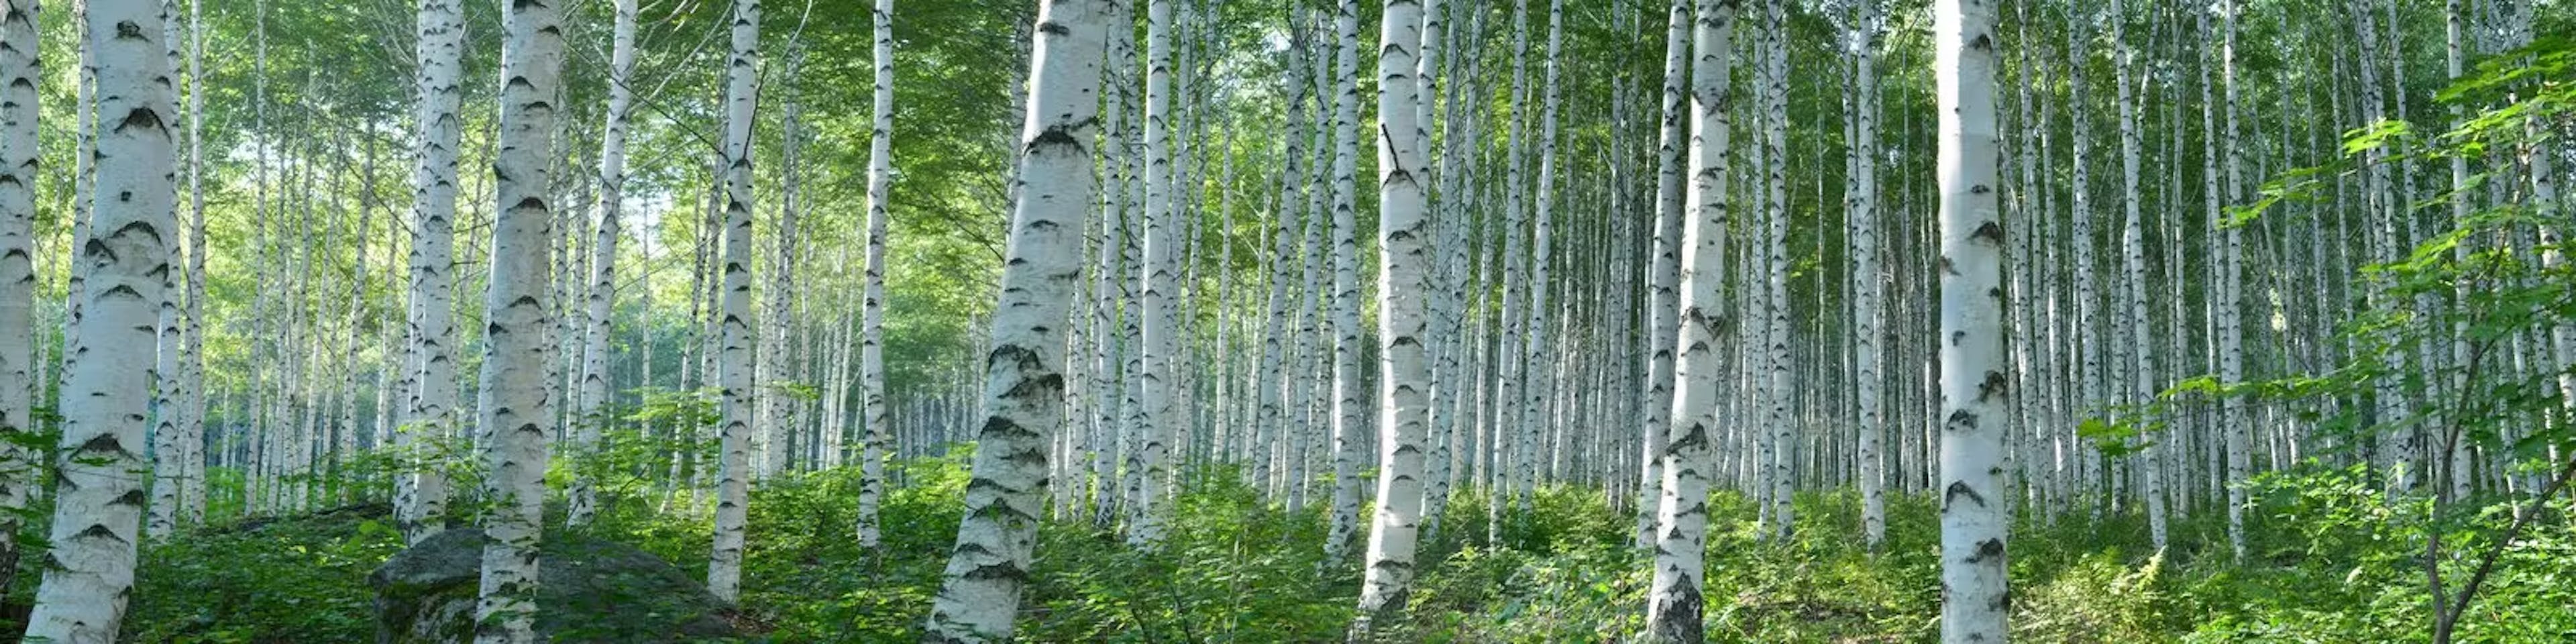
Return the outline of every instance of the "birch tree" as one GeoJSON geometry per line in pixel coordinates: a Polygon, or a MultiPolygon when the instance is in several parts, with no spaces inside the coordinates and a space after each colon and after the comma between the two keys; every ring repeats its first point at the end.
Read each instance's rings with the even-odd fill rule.
{"type": "Polygon", "coordinates": [[[1357,281],[1357,261],[1355,183],[1358,124],[1357,88],[1358,32],[1358,0],[1341,0],[1336,16],[1335,87],[1331,176],[1332,280],[1332,351],[1331,392],[1332,454],[1335,478],[1325,552],[1327,561],[1339,561],[1346,556],[1357,526],[1360,502],[1361,410],[1359,287],[1357,281]]]}
{"type": "Polygon", "coordinates": [[[62,374],[62,423],[46,563],[24,636],[28,641],[115,642],[133,586],[142,509],[140,483],[151,475],[145,449],[146,420],[155,365],[155,307],[161,304],[171,256],[164,234],[175,234],[175,138],[168,124],[176,122],[176,96],[164,52],[163,8],[152,0],[99,0],[88,3],[81,27],[95,54],[84,70],[97,80],[96,110],[112,124],[96,133],[97,190],[91,195],[117,195],[91,204],[92,236],[82,244],[71,268],[86,286],[74,295],[83,300],[69,323],[76,330],[62,374]]]}
{"type": "Polygon", "coordinates": [[[1692,186],[1687,202],[1691,217],[1681,248],[1681,290],[1672,425],[1665,449],[1654,565],[1647,615],[1647,635],[1651,641],[1690,644],[1704,642],[1705,599],[1703,595],[1710,481],[1715,467],[1720,376],[1734,331],[1722,290],[1726,267],[1730,127],[1732,40],[1737,0],[1698,0],[1694,15],[1691,81],[1694,120],[1689,163],[1692,186]]]}
{"type": "Polygon", "coordinates": [[[875,548],[879,542],[878,506],[885,486],[885,456],[889,441],[883,341],[886,246],[889,227],[888,204],[892,179],[891,141],[893,102],[893,0],[876,0],[871,16],[873,31],[874,83],[872,94],[874,116],[869,145],[869,163],[867,243],[862,301],[861,376],[861,406],[866,419],[862,427],[862,487],[859,500],[858,539],[862,548],[875,548]]]}
{"type": "Polygon", "coordinates": [[[1664,452],[1671,426],[1675,382],[1672,377],[1678,332],[1680,260],[1685,203],[1685,157],[1692,124],[1688,119],[1694,11],[1690,0],[1671,0],[1668,14],[1660,122],[1653,263],[1649,271],[1649,357],[1645,379],[1648,394],[1640,408],[1642,466],[1640,479],[1637,544],[1641,549],[1653,549],[1657,540],[1655,529],[1662,491],[1664,452]]]}
{"type": "Polygon", "coordinates": [[[1080,222],[1088,214],[1093,183],[1092,127],[1096,127],[1103,47],[1109,32],[1130,25],[1128,9],[1114,0],[1046,0],[1033,35],[1027,117],[1021,134],[1019,174],[1026,190],[1013,206],[1008,252],[992,323],[992,345],[987,354],[977,440],[964,516],[921,640],[936,643],[1008,642],[1032,561],[1045,484],[1047,435],[1058,424],[1064,400],[1062,330],[1081,273],[1080,222]]]}
{"type": "Polygon", "coordinates": [[[397,517],[408,540],[415,544],[443,530],[449,485],[439,465],[429,458],[439,441],[451,436],[457,398],[456,368],[450,344],[456,336],[452,299],[453,227],[458,189],[457,151],[461,134],[459,77],[462,67],[465,20],[456,0],[421,0],[417,24],[416,135],[407,327],[409,364],[404,365],[409,397],[396,441],[411,451],[396,493],[397,517]]]}
{"type": "Polygon", "coordinates": [[[734,0],[729,33],[731,51],[726,72],[725,114],[723,144],[724,209],[716,377],[719,394],[719,455],[712,553],[708,573],[708,591],[721,601],[738,601],[747,514],[747,488],[751,462],[752,415],[750,273],[753,243],[751,155],[753,120],[758,88],[759,0],[734,0]]]}
{"type": "Polygon", "coordinates": [[[1177,263],[1175,228],[1178,224],[1171,152],[1173,25],[1171,0],[1147,0],[1147,75],[1143,143],[1146,157],[1143,176],[1144,216],[1141,316],[1142,320],[1142,371],[1133,375],[1140,380],[1142,408],[1133,450],[1129,457],[1129,476],[1137,477],[1135,491],[1128,500],[1129,544],[1146,547],[1161,543],[1163,503],[1168,438],[1176,428],[1171,377],[1178,374],[1174,353],[1180,348],[1173,314],[1177,263]]]}
{"type": "Polygon", "coordinates": [[[553,324],[548,296],[553,234],[556,111],[564,46],[559,5],[540,2],[514,3],[505,14],[497,152],[493,169],[498,198],[485,303],[487,329],[478,392],[478,424],[486,434],[484,498],[495,505],[483,519],[488,540],[483,551],[476,616],[476,644],[519,644],[539,641],[534,631],[546,469],[556,401],[550,399],[545,366],[556,360],[555,347],[543,330],[553,324]]]}
{"type": "MultiPolygon", "coordinates": [[[[1378,86],[1379,261],[1380,421],[1378,502],[1370,538],[1354,636],[1366,636],[1375,617],[1406,606],[1424,503],[1424,444],[1430,411],[1430,383],[1423,336],[1426,327],[1427,273],[1432,260],[1428,247],[1427,193],[1420,173],[1427,169],[1424,125],[1416,109],[1421,84],[1415,57],[1422,40],[1423,7],[1415,0],[1385,0],[1381,10],[1378,86]]],[[[1350,16],[1353,3],[1346,1],[1344,13],[1350,16]]]]}
{"type": "MultiPolygon", "coordinates": [[[[627,121],[632,104],[631,78],[636,56],[637,0],[615,0],[606,114],[602,128],[598,169],[597,222],[591,262],[591,286],[587,294],[582,347],[582,379],[575,410],[576,436],[575,455],[587,458],[597,452],[611,390],[609,379],[611,318],[615,306],[616,274],[614,268],[619,242],[625,179],[627,121]]],[[[568,526],[587,525],[597,510],[596,486],[583,467],[577,469],[573,488],[568,493],[568,526]]]]}
{"type": "Polygon", "coordinates": [[[32,367],[36,281],[33,220],[36,210],[34,184],[39,155],[37,78],[39,74],[37,11],[35,0],[12,0],[0,8],[0,384],[0,431],[0,560],[15,562],[19,557],[18,533],[23,523],[22,512],[39,484],[36,459],[16,441],[37,430],[32,417],[33,398],[39,382],[32,367]]]}
{"type": "Polygon", "coordinates": [[[1941,0],[1933,6],[1940,202],[1939,237],[1942,266],[1940,289],[1940,389],[1942,433],[1939,449],[1942,607],[1942,641],[1950,644],[2008,641],[2007,540],[2011,509],[2003,470],[2004,443],[2009,409],[2004,357],[2002,260],[2003,230],[1997,219],[1998,142],[1994,90],[1999,57],[1994,36],[1995,10],[1986,0],[1941,0]]]}
{"type": "Polygon", "coordinates": [[[1878,76],[1875,65],[1880,42],[1878,1],[1861,0],[1852,43],[1853,73],[1856,84],[1852,152],[1852,188],[1849,207],[1851,238],[1853,314],[1857,325],[1854,335],[1857,425],[1858,486],[1863,502],[1863,530],[1865,543],[1874,550],[1884,542],[1886,526],[1886,496],[1881,438],[1885,430],[1880,338],[1883,330],[1877,213],[1878,117],[1878,76]]]}

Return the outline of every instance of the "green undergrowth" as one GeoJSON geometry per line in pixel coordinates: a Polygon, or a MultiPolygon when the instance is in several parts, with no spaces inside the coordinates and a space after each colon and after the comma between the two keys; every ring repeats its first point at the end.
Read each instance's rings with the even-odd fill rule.
{"type": "MultiPolygon", "coordinates": [[[[2420,640],[2429,620],[2420,551],[2429,524],[2451,542],[2476,544],[2506,517],[2491,513],[2454,522],[2427,521],[2360,484],[2356,471],[2321,469],[2261,481],[2249,564],[2233,563],[2216,507],[2172,524],[2174,548],[2160,554],[2146,544],[2144,520],[2129,513],[2070,512],[2050,522],[2025,515],[2014,531],[2011,566],[2016,640],[2031,642],[2374,642],[2420,640]]],[[[1323,508],[1287,512],[1219,468],[1187,476],[1163,546],[1141,551],[1081,513],[1045,523],[1019,623],[1022,640],[1036,642],[1324,642],[1344,639],[1360,584],[1357,564],[1325,562],[1323,508]]],[[[739,626],[761,642],[909,642],[932,600],[959,517],[965,474],[962,454],[898,464],[900,483],[885,499],[883,547],[863,550],[854,543],[856,473],[847,470],[786,476],[755,486],[739,626]]],[[[1379,631],[1390,642],[1587,642],[1621,640],[1639,632],[1652,573],[1647,556],[1630,548],[1634,516],[1610,507],[1597,489],[1549,488],[1505,524],[1499,544],[1486,544],[1486,508],[1472,495],[1458,495],[1424,550],[1407,612],[1379,631]]],[[[1932,642],[1939,631],[1938,520],[1929,499],[1891,495],[1886,545],[1874,554],[1861,543],[1856,493],[1801,494],[1799,531],[1785,542],[1757,538],[1755,505],[1729,493],[1713,500],[1707,595],[1710,639],[1721,642],[1932,642]]],[[[365,574],[400,546],[379,505],[198,531],[148,549],[127,633],[144,642],[369,642],[373,634],[365,574]]],[[[2576,642],[2576,547],[2562,503],[2504,557],[2465,622],[2464,642],[2576,642]]],[[[641,493],[610,499],[592,533],[642,547],[689,571],[704,570],[709,532],[705,500],[641,493]]],[[[2457,579],[2476,566],[2474,547],[2442,564],[2457,579]]]]}

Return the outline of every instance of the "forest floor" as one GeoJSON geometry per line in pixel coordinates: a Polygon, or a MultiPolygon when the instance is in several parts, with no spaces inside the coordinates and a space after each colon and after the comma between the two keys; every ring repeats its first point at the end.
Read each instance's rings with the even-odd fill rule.
{"type": "MultiPolygon", "coordinates": [[[[2428,621],[2419,521],[2382,501],[2349,470],[2325,469],[2265,484],[2250,563],[2231,563],[2222,522],[2199,518],[2174,523],[2173,548],[2159,556],[2146,546],[2143,521],[2115,514],[2095,522],[2073,513],[2051,524],[2024,519],[2012,539],[2015,638],[2025,642],[2419,642],[2428,621]]],[[[1285,513],[1222,474],[1186,486],[1167,546],[1147,554],[1083,520],[1046,523],[1020,626],[1022,640],[1035,642],[1325,642],[1341,640],[1356,600],[1357,565],[1322,562],[1323,512],[1285,513]]],[[[909,642],[934,593],[954,533],[965,479],[960,459],[908,462],[884,509],[885,547],[863,552],[852,540],[856,476],[842,472],[796,475],[762,485],[753,496],[740,623],[760,642],[909,642]]],[[[1441,534],[1429,541],[1400,642],[1591,642],[1620,640],[1638,631],[1651,568],[1628,545],[1635,519],[1606,506],[1598,492],[1552,488],[1505,531],[1502,547],[1484,547],[1484,509],[1465,494],[1449,507],[1441,534]]],[[[1855,494],[1800,496],[1798,537],[1785,544],[1754,540],[1755,507],[1740,497],[1720,496],[1711,533],[1708,623],[1712,642],[1932,642],[1938,634],[1937,520],[1928,499],[1894,496],[1885,550],[1874,555],[1860,546],[1855,494]]],[[[401,547],[379,504],[200,531],[149,548],[125,633],[136,642],[366,642],[375,637],[367,573],[401,547]]],[[[2510,550],[2466,619],[2462,642],[2576,642],[2576,537],[2560,504],[2555,517],[2510,550]]],[[[703,570],[710,528],[702,512],[664,512],[660,495],[639,492],[610,505],[592,531],[660,555],[686,570],[703,570]]],[[[2477,543],[2475,518],[2444,527],[2445,541],[2477,543]]],[[[2474,550],[2444,563],[2462,576],[2477,563],[2474,550]]]]}

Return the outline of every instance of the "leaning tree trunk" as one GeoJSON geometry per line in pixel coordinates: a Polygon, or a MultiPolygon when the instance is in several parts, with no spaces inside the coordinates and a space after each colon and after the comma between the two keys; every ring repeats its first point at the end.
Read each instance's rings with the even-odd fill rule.
{"type": "Polygon", "coordinates": [[[552,324],[549,295],[553,226],[554,131],[563,54],[560,8],[549,3],[514,3],[504,17],[503,77],[494,172],[497,197],[485,307],[487,332],[478,390],[478,425],[486,431],[484,500],[494,505],[483,521],[489,541],[483,550],[476,620],[476,644],[516,644],[538,641],[533,629],[538,581],[538,543],[541,535],[548,439],[552,432],[555,401],[549,398],[547,368],[557,357],[545,330],[552,324]]]}
{"type": "Polygon", "coordinates": [[[1647,626],[1650,641],[1695,644],[1705,641],[1703,589],[1710,476],[1716,468],[1720,377],[1733,330],[1722,288],[1727,262],[1729,158],[1732,36],[1737,0],[1698,0],[1695,16],[1691,85],[1695,120],[1689,162],[1693,185],[1687,201],[1692,218],[1682,243],[1680,313],[1669,441],[1665,447],[1653,576],[1648,605],[1647,626]]]}
{"type": "Polygon", "coordinates": [[[25,635],[29,641],[114,642],[133,586],[142,507],[140,484],[152,471],[144,455],[147,413],[155,360],[154,308],[162,303],[171,257],[163,234],[176,234],[173,132],[175,100],[163,49],[162,8],[152,0],[96,0],[89,3],[82,27],[96,50],[97,110],[117,125],[102,129],[96,140],[98,194],[120,195],[94,204],[92,235],[80,248],[72,269],[84,282],[81,306],[70,323],[78,332],[63,372],[61,438],[47,560],[25,635]]]}
{"type": "Polygon", "coordinates": [[[1939,226],[1941,272],[1939,353],[1942,430],[1939,452],[1943,642],[2006,642],[2008,609],[2006,543],[2011,508],[2002,457],[2010,410],[2005,377],[2001,257],[2004,234],[1997,218],[1998,148],[1993,94],[1998,57],[1993,44],[1994,8],[1983,0],[1942,0],[1934,6],[1940,203],[1939,226]]]}
{"type": "Polygon", "coordinates": [[[888,200],[892,178],[891,143],[894,73],[892,24],[893,0],[876,0],[872,15],[874,74],[873,100],[874,118],[869,144],[868,237],[864,273],[860,358],[861,366],[861,405],[865,418],[862,443],[862,485],[859,502],[858,537],[862,548],[875,548],[880,540],[877,512],[885,484],[884,457],[888,444],[883,345],[885,252],[889,227],[888,200]]]}
{"type": "MultiPolygon", "coordinates": [[[[1379,200],[1380,416],[1378,503],[1368,545],[1363,588],[1353,631],[1355,639],[1367,636],[1373,619],[1404,607],[1412,577],[1424,499],[1424,441],[1430,413],[1430,385],[1423,340],[1426,323],[1425,302],[1431,297],[1425,277],[1432,260],[1428,250],[1427,194],[1423,186],[1427,135],[1416,111],[1420,80],[1414,55],[1421,42],[1422,7],[1412,0],[1385,0],[1382,11],[1377,99],[1381,135],[1378,145],[1379,200]]],[[[1353,15],[1356,2],[1345,0],[1344,15],[1353,15]]]]}
{"type": "Polygon", "coordinates": [[[410,279],[407,318],[409,342],[402,389],[409,394],[395,439],[405,450],[406,474],[397,482],[396,501],[397,518],[408,541],[417,543],[443,530],[449,486],[440,464],[424,456],[437,453],[435,442],[451,438],[458,391],[451,341],[456,337],[452,306],[453,226],[458,188],[457,152],[461,133],[459,76],[462,68],[464,17],[455,0],[421,0],[418,22],[417,135],[416,164],[413,175],[414,205],[410,249],[410,279]]]}
{"type": "Polygon", "coordinates": [[[38,483],[33,458],[18,440],[38,429],[31,417],[36,379],[30,365],[34,343],[33,308],[36,279],[32,259],[35,173],[40,152],[37,139],[38,34],[36,0],[12,0],[0,10],[0,384],[0,419],[0,582],[13,577],[19,554],[18,532],[24,521],[19,512],[25,509],[38,483]]]}
{"type": "MultiPolygon", "coordinates": [[[[576,409],[576,458],[594,457],[608,417],[605,412],[611,393],[609,380],[611,317],[614,311],[615,263],[620,234],[628,114],[632,103],[630,84],[636,53],[637,0],[615,0],[608,103],[599,159],[598,223],[592,258],[592,279],[586,302],[582,354],[582,377],[576,409]]],[[[567,526],[580,526],[588,524],[597,510],[597,491],[589,473],[597,466],[577,460],[573,489],[568,492],[567,526]]],[[[643,341],[650,342],[649,329],[643,341]]]]}
{"type": "Polygon", "coordinates": [[[757,62],[761,9],[759,0],[733,0],[723,142],[724,211],[717,372],[720,413],[719,477],[708,583],[710,593],[724,602],[737,602],[745,536],[752,418],[750,274],[753,244],[751,166],[752,131],[758,81],[757,62]]]}
{"type": "Polygon", "coordinates": [[[1081,277],[1081,221],[1090,211],[1094,133],[1103,44],[1108,32],[1129,23],[1119,3],[1097,0],[1047,0],[1035,29],[1028,106],[1020,169],[1026,193],[1016,202],[998,302],[991,323],[992,349],[986,354],[982,411],[964,517],[922,638],[923,642],[1009,642],[1020,597],[1032,563],[1045,482],[1048,434],[1059,422],[1064,400],[1062,328],[1081,277]]]}

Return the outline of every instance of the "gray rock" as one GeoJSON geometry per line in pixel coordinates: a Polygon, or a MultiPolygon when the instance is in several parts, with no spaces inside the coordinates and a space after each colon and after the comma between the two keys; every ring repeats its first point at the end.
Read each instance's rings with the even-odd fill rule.
{"type": "MultiPolygon", "coordinates": [[[[551,534],[541,545],[537,622],[537,632],[552,642],[678,643],[732,637],[736,630],[722,618],[725,608],[692,576],[649,553],[619,543],[582,536],[551,534]]],[[[449,644],[470,640],[485,535],[479,529],[448,530],[393,556],[368,578],[376,594],[379,644],[449,644]]]]}

